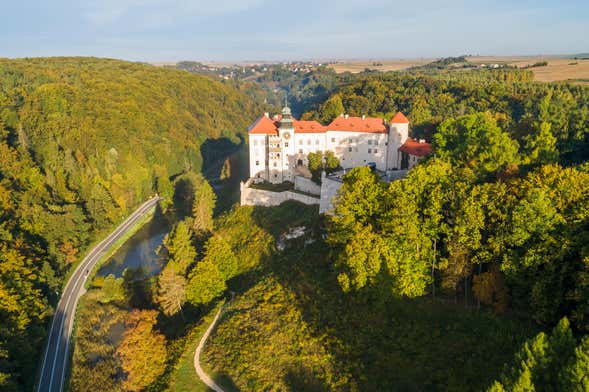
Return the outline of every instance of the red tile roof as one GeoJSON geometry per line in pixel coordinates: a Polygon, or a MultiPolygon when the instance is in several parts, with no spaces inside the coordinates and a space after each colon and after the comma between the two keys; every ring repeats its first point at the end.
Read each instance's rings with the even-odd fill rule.
{"type": "Polygon", "coordinates": [[[411,155],[420,156],[425,156],[431,153],[432,149],[430,144],[426,142],[420,142],[414,139],[408,138],[404,144],[398,149],[401,151],[407,153],[411,155]]]}
{"type": "Polygon", "coordinates": [[[327,127],[328,130],[339,131],[351,131],[355,132],[378,133],[387,133],[388,131],[382,120],[383,119],[367,117],[363,119],[362,117],[342,117],[340,116],[333,120],[327,127]]]}
{"type": "Polygon", "coordinates": [[[409,123],[409,121],[403,113],[399,112],[397,112],[393,117],[390,122],[393,123],[409,123]]]}
{"type": "MultiPolygon", "coordinates": [[[[340,116],[333,120],[328,126],[324,126],[316,121],[302,121],[296,120],[293,116],[293,124],[295,128],[295,133],[323,133],[328,130],[339,131],[364,132],[369,133],[388,133],[387,128],[382,119],[370,117],[348,117],[340,116]]],[[[278,130],[279,122],[282,117],[281,115],[272,116],[272,118],[262,115],[248,129],[249,134],[259,134],[278,135],[278,130]]],[[[393,119],[403,119],[407,122],[409,121],[399,112],[393,119]]],[[[404,121],[395,121],[398,123],[404,121]]]]}
{"type": "Polygon", "coordinates": [[[249,127],[248,132],[250,134],[263,134],[276,135],[278,134],[276,122],[264,115],[262,115],[249,127]]]}
{"type": "Polygon", "coordinates": [[[295,133],[325,133],[327,128],[316,121],[304,121],[294,120],[293,123],[294,123],[295,133]]]}

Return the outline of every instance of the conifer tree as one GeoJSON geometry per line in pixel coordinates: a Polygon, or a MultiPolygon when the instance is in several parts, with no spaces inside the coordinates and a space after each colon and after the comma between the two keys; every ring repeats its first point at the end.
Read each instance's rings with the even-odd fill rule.
{"type": "Polygon", "coordinates": [[[186,283],[186,279],[173,268],[173,266],[167,265],[158,276],[158,293],[156,300],[166,315],[171,316],[181,311],[186,299],[186,293],[185,289],[186,283]]]}
{"type": "Polygon", "coordinates": [[[205,235],[213,229],[213,213],[215,206],[216,196],[212,188],[207,181],[203,179],[201,183],[196,186],[192,210],[193,220],[193,228],[194,232],[197,236],[201,236],[205,235]]]}
{"type": "Polygon", "coordinates": [[[194,261],[197,253],[192,242],[193,233],[187,221],[180,221],[175,225],[171,231],[164,239],[163,243],[168,252],[169,260],[169,265],[173,267],[180,275],[185,275],[189,267],[194,261]]]}

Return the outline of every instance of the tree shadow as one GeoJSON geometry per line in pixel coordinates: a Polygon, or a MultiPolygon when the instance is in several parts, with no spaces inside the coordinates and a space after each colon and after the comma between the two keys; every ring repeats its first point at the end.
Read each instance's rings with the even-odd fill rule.
{"type": "Polygon", "coordinates": [[[308,368],[300,364],[295,364],[288,370],[284,380],[286,385],[288,386],[290,390],[295,391],[324,392],[329,391],[329,387],[321,380],[317,376],[317,375],[308,368]]]}
{"type": "Polygon", "coordinates": [[[206,179],[211,182],[215,182],[221,179],[222,175],[223,165],[226,159],[236,152],[244,142],[243,138],[240,136],[240,142],[236,143],[226,137],[223,137],[215,139],[209,138],[204,141],[200,148],[201,155],[203,160],[202,168],[202,172],[206,179]]]}
{"type": "Polygon", "coordinates": [[[213,379],[217,385],[221,386],[222,389],[226,392],[240,391],[240,390],[235,384],[232,378],[228,375],[224,373],[220,373],[222,374],[216,374],[213,378],[213,379]]]}
{"type": "Polygon", "coordinates": [[[230,208],[230,206],[239,201],[240,191],[240,182],[246,180],[249,175],[249,160],[245,140],[240,136],[240,143],[235,143],[227,138],[211,139],[207,139],[201,147],[201,153],[203,157],[203,167],[202,172],[204,176],[214,189],[217,196],[217,202],[214,214],[218,214],[230,208]]]}

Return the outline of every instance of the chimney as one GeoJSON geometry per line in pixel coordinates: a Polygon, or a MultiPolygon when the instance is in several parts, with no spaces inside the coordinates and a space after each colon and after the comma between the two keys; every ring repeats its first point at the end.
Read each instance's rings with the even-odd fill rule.
{"type": "Polygon", "coordinates": [[[426,142],[425,139],[419,139],[419,143],[425,143],[426,142]]]}
{"type": "Polygon", "coordinates": [[[269,118],[269,113],[268,112],[264,112],[264,116],[268,118],[269,118]]]}
{"type": "Polygon", "coordinates": [[[344,118],[347,119],[349,118],[349,115],[347,114],[345,114],[344,118]]]}
{"type": "Polygon", "coordinates": [[[366,116],[364,115],[362,115],[362,120],[365,120],[366,116]]]}

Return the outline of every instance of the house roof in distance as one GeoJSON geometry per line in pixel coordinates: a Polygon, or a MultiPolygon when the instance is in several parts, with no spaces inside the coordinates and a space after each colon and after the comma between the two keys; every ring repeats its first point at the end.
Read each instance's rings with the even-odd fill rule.
{"type": "Polygon", "coordinates": [[[398,123],[396,124],[403,123],[409,123],[409,121],[406,116],[402,113],[401,112],[397,112],[393,117],[390,122],[391,123],[398,123]]]}
{"type": "Polygon", "coordinates": [[[330,123],[327,127],[328,130],[333,131],[348,131],[355,132],[378,133],[387,133],[388,131],[382,119],[370,117],[361,117],[339,116],[330,123]]]}
{"type": "Polygon", "coordinates": [[[410,138],[408,138],[404,144],[398,149],[401,151],[413,155],[421,157],[430,154],[432,151],[431,145],[424,141],[420,141],[410,138]]]}

